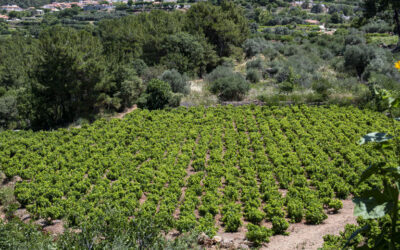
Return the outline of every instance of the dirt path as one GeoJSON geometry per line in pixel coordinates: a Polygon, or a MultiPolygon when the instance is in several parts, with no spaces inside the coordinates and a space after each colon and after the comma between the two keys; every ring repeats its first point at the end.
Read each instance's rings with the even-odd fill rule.
{"type": "Polygon", "coordinates": [[[193,92],[202,92],[203,90],[204,80],[202,79],[196,79],[198,80],[194,80],[189,82],[190,84],[190,90],[193,92]]]}
{"type": "Polygon", "coordinates": [[[323,224],[317,225],[291,224],[287,231],[290,232],[290,236],[277,236],[271,237],[270,243],[262,249],[281,250],[306,249],[308,250],[321,248],[323,244],[323,236],[329,234],[333,234],[338,235],[340,231],[343,231],[346,224],[356,224],[356,218],[353,214],[354,205],[351,200],[343,200],[343,209],[340,210],[338,214],[328,215],[328,219],[325,220],[323,224]]]}
{"type": "Polygon", "coordinates": [[[123,118],[128,114],[137,109],[137,105],[135,105],[132,107],[127,109],[120,113],[119,113],[112,118],[115,118],[121,119],[123,118]]]}

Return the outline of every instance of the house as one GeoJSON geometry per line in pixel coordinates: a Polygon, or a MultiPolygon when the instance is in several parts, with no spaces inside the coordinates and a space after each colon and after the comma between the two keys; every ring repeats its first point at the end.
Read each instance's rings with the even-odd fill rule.
{"type": "Polygon", "coordinates": [[[97,11],[102,10],[107,10],[115,8],[115,6],[111,6],[106,4],[97,4],[95,5],[87,5],[83,7],[83,10],[86,11],[99,10],[97,11]]]}
{"type": "Polygon", "coordinates": [[[41,16],[44,15],[44,10],[38,9],[37,10],[36,8],[35,13],[37,16],[41,16]]]}
{"type": "Polygon", "coordinates": [[[5,6],[0,6],[0,10],[4,10],[8,12],[15,11],[19,12],[22,11],[23,11],[23,9],[16,5],[3,5],[5,6]]]}
{"type": "Polygon", "coordinates": [[[8,20],[10,18],[8,16],[4,15],[0,15],[0,19],[8,20]]]}

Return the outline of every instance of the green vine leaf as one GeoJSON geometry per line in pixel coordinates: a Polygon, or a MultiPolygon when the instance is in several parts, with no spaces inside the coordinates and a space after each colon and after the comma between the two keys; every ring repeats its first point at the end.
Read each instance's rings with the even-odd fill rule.
{"type": "Polygon", "coordinates": [[[355,237],[361,233],[370,229],[370,225],[368,224],[363,227],[358,229],[354,232],[353,233],[348,239],[344,247],[345,248],[350,244],[351,240],[355,238],[355,237]]]}
{"type": "Polygon", "coordinates": [[[393,136],[386,134],[388,133],[378,132],[374,132],[363,136],[358,142],[359,145],[361,145],[365,144],[369,142],[378,142],[378,143],[387,141],[393,138],[393,136]]]}
{"type": "Polygon", "coordinates": [[[355,198],[353,199],[353,203],[355,203],[354,214],[356,217],[360,216],[364,219],[375,219],[383,217],[391,211],[393,207],[393,203],[389,201],[387,201],[379,200],[374,197],[370,197],[366,198],[355,198]]]}
{"type": "Polygon", "coordinates": [[[394,99],[391,103],[391,106],[395,108],[399,107],[400,105],[400,98],[398,98],[394,99]]]}
{"type": "Polygon", "coordinates": [[[370,177],[371,175],[379,173],[379,170],[387,164],[384,162],[379,162],[381,163],[376,163],[369,166],[362,174],[359,183],[363,182],[364,181],[370,177]]]}

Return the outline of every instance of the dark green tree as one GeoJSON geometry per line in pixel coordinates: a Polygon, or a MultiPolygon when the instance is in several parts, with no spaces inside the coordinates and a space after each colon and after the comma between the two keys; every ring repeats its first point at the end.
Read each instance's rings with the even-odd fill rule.
{"type": "Polygon", "coordinates": [[[212,4],[203,2],[193,5],[186,14],[187,20],[185,21],[186,29],[193,34],[204,34],[210,43],[216,46],[216,51],[219,56],[231,56],[235,47],[240,47],[247,38],[250,32],[247,21],[241,8],[230,1],[222,1],[220,6],[213,6],[212,4]]]}
{"type": "Polygon", "coordinates": [[[32,88],[37,116],[35,122],[36,126],[42,128],[49,128],[67,123],[80,116],[89,114],[93,112],[98,93],[95,90],[95,86],[101,81],[104,74],[104,62],[102,54],[102,47],[99,39],[84,31],[79,31],[70,28],[54,27],[42,32],[39,39],[39,54],[41,55],[38,61],[38,65],[33,69],[33,75],[34,81],[32,88]]]}
{"type": "Polygon", "coordinates": [[[214,67],[217,62],[217,57],[212,45],[208,43],[206,39],[198,35],[197,36],[184,32],[177,33],[167,36],[162,45],[164,55],[161,59],[161,63],[170,68],[174,68],[183,73],[202,75],[214,67]]]}
{"type": "Polygon", "coordinates": [[[168,106],[172,98],[172,92],[171,88],[169,84],[161,80],[157,79],[152,79],[149,83],[145,92],[140,98],[138,105],[139,108],[146,108],[151,110],[162,109],[168,106]]]}

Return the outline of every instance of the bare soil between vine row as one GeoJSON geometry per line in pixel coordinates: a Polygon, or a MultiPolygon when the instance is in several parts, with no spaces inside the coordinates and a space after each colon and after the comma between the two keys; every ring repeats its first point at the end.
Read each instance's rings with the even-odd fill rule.
{"type": "MultiPolygon", "coordinates": [[[[302,249],[311,250],[320,248],[323,244],[323,236],[328,234],[339,235],[340,231],[344,231],[345,224],[356,224],[356,218],[353,214],[354,205],[351,200],[343,200],[343,208],[336,214],[328,214],[328,218],[320,225],[308,225],[303,222],[290,225],[287,231],[289,234],[288,236],[278,235],[270,237],[270,243],[262,245],[261,249],[276,250],[287,250],[302,249]]],[[[217,235],[222,237],[223,241],[228,241],[235,242],[238,246],[245,241],[246,230],[242,227],[241,231],[237,233],[218,233],[217,235]]],[[[270,227],[267,223],[265,226],[270,227]]]]}

